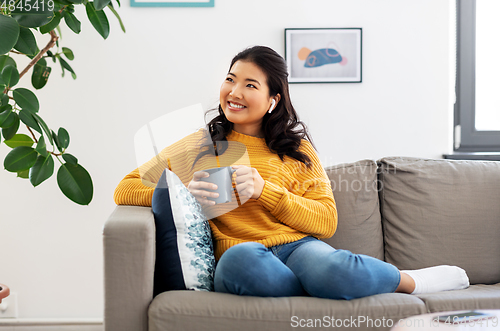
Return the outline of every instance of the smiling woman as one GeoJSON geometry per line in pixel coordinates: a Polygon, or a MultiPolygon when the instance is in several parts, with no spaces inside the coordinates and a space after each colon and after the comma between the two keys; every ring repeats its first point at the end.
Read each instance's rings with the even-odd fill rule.
{"type": "Polygon", "coordinates": [[[272,104],[278,103],[281,97],[279,93],[273,96],[270,95],[266,77],[263,71],[256,65],[251,62],[243,61],[237,61],[232,67],[220,89],[220,96],[221,106],[227,119],[233,123],[235,131],[252,136],[263,137],[262,128],[262,121],[264,116],[270,109],[272,104]]]}
{"type": "MultiPolygon", "coordinates": [[[[230,148],[219,148],[220,143],[236,142],[245,145],[251,165],[231,164],[235,176],[234,185],[239,197],[249,198],[236,207],[209,220],[214,242],[215,257],[218,261],[214,277],[214,291],[241,295],[264,296],[310,296],[334,299],[350,299],[390,292],[420,293],[468,287],[468,277],[461,268],[450,266],[440,266],[421,270],[400,272],[395,266],[369,256],[354,254],[345,250],[337,250],[318,238],[330,238],[337,229],[337,210],[329,179],[316,153],[304,124],[300,121],[290,100],[287,69],[284,59],[272,49],[260,45],[242,51],[234,57],[220,91],[220,103],[217,109],[218,115],[208,123],[206,128],[215,147],[199,153],[194,160],[194,164],[210,154],[218,156],[229,154],[230,148]]],[[[181,180],[200,204],[208,208],[216,203],[207,197],[216,197],[214,184],[202,179],[210,174],[205,170],[196,171],[187,158],[183,157],[181,168],[194,171],[179,173],[181,180]]],[[[120,205],[152,198],[153,189],[142,185],[138,169],[123,179],[115,192],[115,201],[120,205]]],[[[162,151],[160,156],[149,161],[153,164],[169,157],[169,146],[162,151]]],[[[169,208],[160,204],[152,207],[160,212],[169,208]]]]}
{"type": "Polygon", "coordinates": [[[308,141],[314,146],[312,139],[304,123],[300,121],[289,96],[288,75],[287,66],[282,57],[269,47],[256,46],[244,50],[235,56],[231,62],[227,76],[221,87],[219,107],[208,112],[217,111],[219,115],[212,119],[207,125],[213,141],[223,141],[239,123],[232,122],[227,116],[237,120],[232,116],[238,114],[237,106],[251,106],[244,103],[252,101],[252,109],[241,113],[248,115],[239,117],[240,120],[253,118],[255,123],[260,123],[260,128],[247,126],[249,135],[264,137],[269,148],[283,160],[286,155],[306,165],[310,161],[307,155],[298,149],[304,139],[308,141]],[[227,106],[230,100],[236,106],[231,109],[227,106]],[[260,119],[254,118],[260,113],[260,119]]]}

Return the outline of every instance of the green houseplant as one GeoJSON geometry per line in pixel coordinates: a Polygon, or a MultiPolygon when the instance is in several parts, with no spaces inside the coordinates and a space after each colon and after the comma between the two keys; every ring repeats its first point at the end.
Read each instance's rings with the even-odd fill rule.
{"type": "MultiPolygon", "coordinates": [[[[116,16],[124,32],[124,25],[110,0],[0,0],[0,116],[1,138],[4,143],[12,149],[4,158],[4,167],[7,171],[17,173],[18,177],[28,179],[35,188],[53,175],[56,164],[60,164],[57,173],[58,186],[66,197],[78,204],[87,205],[91,202],[93,194],[93,185],[91,177],[75,156],[66,152],[70,142],[69,133],[62,127],[55,131],[50,129],[39,113],[40,105],[33,90],[44,88],[51,73],[50,61],[60,64],[63,76],[68,71],[75,80],[77,76],[67,61],[75,59],[71,49],[59,45],[60,30],[59,25],[64,23],[75,33],[81,33],[81,23],[74,13],[75,6],[80,5],[85,6],[87,16],[94,28],[106,40],[110,30],[108,19],[104,10],[106,8],[116,16]],[[35,38],[36,33],[51,36],[48,42],[40,51],[35,38]],[[28,56],[30,62],[22,71],[17,68],[15,56],[28,56]],[[31,88],[17,86],[20,79],[31,70],[31,88]],[[18,131],[24,126],[26,133],[18,131]],[[58,50],[52,50],[55,45],[58,50]]],[[[116,0],[119,7],[120,2],[116,0]]]]}

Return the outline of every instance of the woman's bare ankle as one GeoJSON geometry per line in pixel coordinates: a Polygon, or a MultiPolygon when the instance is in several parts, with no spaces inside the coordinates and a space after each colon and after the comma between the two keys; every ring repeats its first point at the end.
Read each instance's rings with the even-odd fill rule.
{"type": "Polygon", "coordinates": [[[405,293],[412,294],[415,289],[415,282],[412,277],[411,277],[407,274],[403,272],[400,272],[401,276],[400,284],[399,285],[396,290],[397,293],[405,293]]]}

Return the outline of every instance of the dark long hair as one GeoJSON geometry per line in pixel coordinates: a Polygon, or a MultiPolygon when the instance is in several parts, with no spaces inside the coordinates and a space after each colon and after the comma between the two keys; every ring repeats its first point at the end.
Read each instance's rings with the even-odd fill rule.
{"type": "MultiPolygon", "coordinates": [[[[263,116],[262,127],[266,144],[270,150],[278,155],[283,162],[285,154],[303,163],[308,167],[311,167],[311,159],[304,153],[298,150],[302,139],[306,139],[315,147],[305,124],[299,120],[298,116],[291,102],[289,91],[287,66],[283,58],[276,52],[269,47],[261,46],[256,46],[246,49],[239,53],[232,59],[229,71],[237,61],[245,61],[250,62],[256,65],[265,73],[270,97],[280,94],[281,98],[271,114],[267,113],[263,116]]],[[[209,110],[205,113],[205,116],[214,111],[218,111],[218,115],[207,124],[207,127],[213,142],[222,142],[227,141],[226,136],[233,130],[233,123],[228,120],[225,115],[220,104],[217,108],[209,110]]],[[[215,148],[215,154],[222,154],[227,146],[227,144],[218,144],[215,148]]],[[[197,157],[197,161],[202,156],[208,154],[213,154],[214,150],[210,148],[211,152],[207,150],[197,157]]]]}

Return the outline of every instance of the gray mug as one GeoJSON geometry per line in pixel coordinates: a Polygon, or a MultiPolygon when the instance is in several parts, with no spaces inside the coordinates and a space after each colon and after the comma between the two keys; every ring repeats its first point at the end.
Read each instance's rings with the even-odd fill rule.
{"type": "Polygon", "coordinates": [[[206,182],[212,183],[217,185],[217,190],[208,190],[213,192],[217,192],[219,195],[217,198],[207,197],[208,200],[214,201],[217,203],[215,204],[231,202],[233,189],[232,182],[232,175],[236,170],[235,168],[234,170],[230,166],[226,167],[220,167],[203,170],[201,171],[209,173],[209,177],[206,177],[199,179],[206,182]]]}

